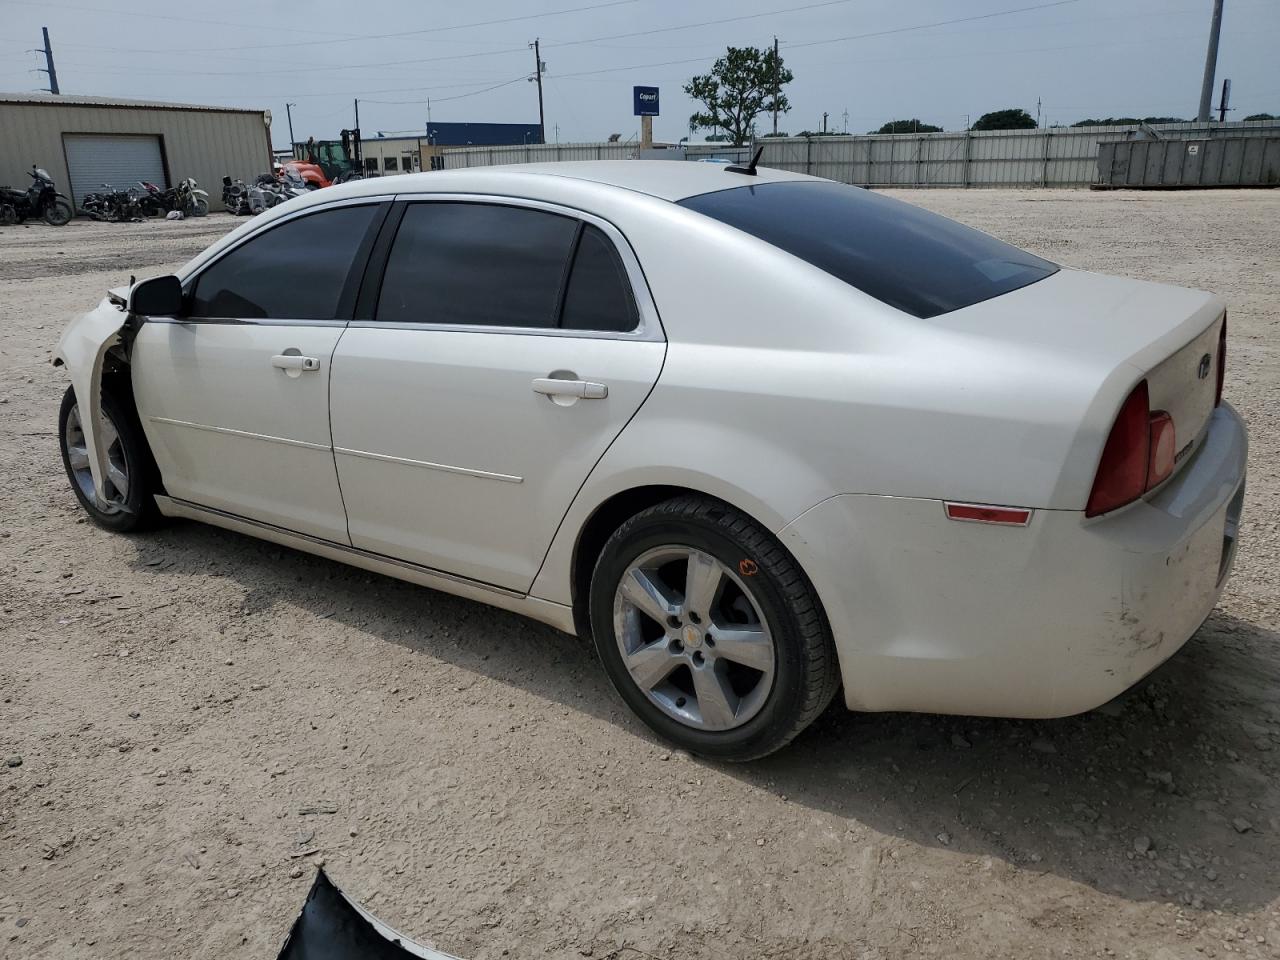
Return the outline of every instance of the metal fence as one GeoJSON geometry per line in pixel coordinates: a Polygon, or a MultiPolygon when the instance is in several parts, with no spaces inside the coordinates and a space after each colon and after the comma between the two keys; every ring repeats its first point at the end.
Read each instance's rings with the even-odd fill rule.
{"type": "MultiPolygon", "coordinates": [[[[760,165],[815,175],[844,182],[873,187],[1043,187],[1086,186],[1098,181],[1097,162],[1100,141],[1123,140],[1146,134],[1140,126],[1097,126],[1025,130],[765,139],[758,143],[764,150],[760,165]]],[[[606,143],[467,148],[446,150],[445,168],[546,161],[634,158],[639,152],[636,144],[606,143]]],[[[1269,136],[1280,136],[1280,121],[1160,124],[1148,128],[1169,139],[1269,136]]],[[[693,160],[708,156],[744,159],[753,149],[701,144],[689,147],[684,159],[693,160]]]]}

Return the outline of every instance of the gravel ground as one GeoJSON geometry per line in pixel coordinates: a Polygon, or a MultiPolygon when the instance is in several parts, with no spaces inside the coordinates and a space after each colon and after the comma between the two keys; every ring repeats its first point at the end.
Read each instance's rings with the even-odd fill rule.
{"type": "Polygon", "coordinates": [[[393,926],[460,957],[803,957],[1280,956],[1280,695],[1277,478],[1280,291],[1280,192],[1119,193],[980,191],[899,193],[1067,264],[1216,290],[1232,303],[1228,395],[1252,426],[1251,474],[1237,570],[1216,613],[1183,651],[1138,689],[1093,714],[1049,723],[831,711],[784,753],[748,766],[717,766],[671,752],[622,709],[585,643],[513,616],[208,527],[179,522],[151,536],[111,536],[86,521],[66,485],[52,428],[66,376],[47,363],[64,321],[129,276],[173,268],[234,224],[227,216],[175,223],[38,225],[0,230],[0,745],[0,957],[273,957],[301,904],[315,863],[393,926]]]}

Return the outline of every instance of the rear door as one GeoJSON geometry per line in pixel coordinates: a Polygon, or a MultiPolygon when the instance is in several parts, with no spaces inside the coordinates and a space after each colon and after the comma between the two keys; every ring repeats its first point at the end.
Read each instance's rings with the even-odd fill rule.
{"type": "Polygon", "coordinates": [[[331,393],[333,443],[353,545],[475,580],[523,592],[529,588],[567,507],[597,461],[646,398],[662,367],[666,343],[634,255],[619,232],[609,224],[577,213],[523,201],[452,198],[406,203],[390,216],[370,269],[386,258],[380,293],[350,326],[334,355],[331,393]]]}
{"type": "Polygon", "coordinates": [[[332,354],[352,311],[365,260],[387,205],[366,201],[327,207],[289,219],[256,234],[206,266],[187,283],[189,310],[182,318],[149,318],[136,335],[131,369],[138,411],[170,496],[331,541],[348,543],[346,521],[331,448],[328,391],[332,354]]]}

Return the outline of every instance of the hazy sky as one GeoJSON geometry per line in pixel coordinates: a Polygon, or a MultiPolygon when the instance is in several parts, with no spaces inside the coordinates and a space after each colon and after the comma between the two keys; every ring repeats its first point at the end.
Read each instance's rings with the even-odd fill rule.
{"type": "MultiPolygon", "coordinates": [[[[787,90],[793,109],[779,121],[781,130],[819,129],[826,110],[830,129],[845,129],[863,133],[890,119],[915,117],[955,130],[987,110],[1016,106],[1035,114],[1039,98],[1045,123],[1068,123],[1087,116],[1162,115],[1195,116],[1212,0],[721,0],[472,0],[468,3],[329,0],[224,0],[202,4],[166,0],[0,0],[0,91],[30,91],[42,86],[39,27],[49,26],[62,92],[270,108],[276,145],[288,143],[284,102],[292,101],[295,136],[333,137],[352,122],[352,99],[359,97],[362,131],[422,131],[430,98],[433,121],[537,122],[531,40],[543,41],[547,140],[598,141],[615,132],[628,139],[639,127],[630,107],[632,84],[660,86],[662,115],[654,121],[655,138],[673,141],[685,135],[693,105],[680,89],[689,76],[706,70],[727,45],[768,45],[775,34],[796,79],[787,90]]],[[[1226,0],[1218,76],[1233,79],[1233,118],[1264,111],[1280,114],[1280,0],[1226,0]]]]}

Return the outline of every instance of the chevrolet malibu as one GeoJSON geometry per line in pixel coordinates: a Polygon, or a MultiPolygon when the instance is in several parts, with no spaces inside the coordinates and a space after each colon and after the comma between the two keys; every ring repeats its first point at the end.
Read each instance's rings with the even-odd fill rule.
{"type": "Polygon", "coordinates": [[[299,197],[236,229],[176,272],[118,289],[66,329],[55,358],[71,375],[58,426],[70,489],[97,524],[125,533],[170,516],[198,520],[507,609],[593,639],[604,668],[627,705],[659,735],[701,755],[734,761],[759,757],[787,744],[841,692],[849,709],[1050,718],[1092,709],[1127,689],[1179,649],[1211,612],[1232,566],[1245,481],[1246,428],[1223,398],[1226,305],[1210,293],[1073,271],[906,203],[831,181],[750,166],[631,161],[494,167],[361,181],[299,197]]]}

